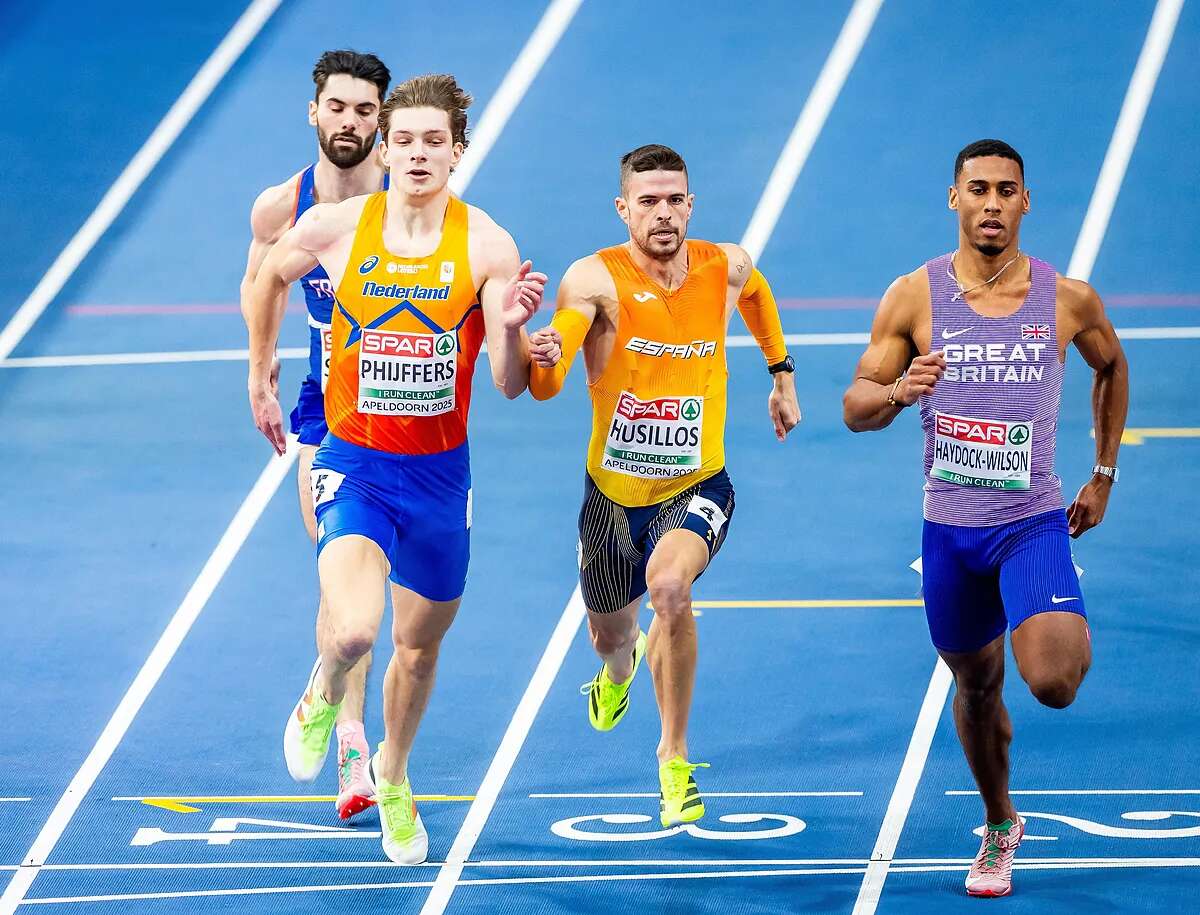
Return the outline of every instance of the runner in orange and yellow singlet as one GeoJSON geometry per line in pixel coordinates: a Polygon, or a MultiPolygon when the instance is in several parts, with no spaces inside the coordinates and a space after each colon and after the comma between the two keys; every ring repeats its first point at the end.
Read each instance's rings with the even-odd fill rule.
{"type": "Polygon", "coordinates": [[[467,431],[472,375],[482,342],[487,339],[493,382],[511,399],[528,386],[530,352],[523,327],[540,303],[546,277],[520,261],[513,239],[483,212],[450,195],[447,183],[466,146],[466,109],[472,101],[450,75],[415,77],[392,90],[379,115],[383,160],[391,176],[388,191],[312,208],[276,243],[260,269],[251,292],[249,396],[256,423],[281,454],[287,445],[270,375],[285,286],[320,263],[336,290],[325,410],[329,431],[313,460],[311,482],[317,522],[318,571],[326,610],[318,634],[319,657],[284,732],[284,753],[290,774],[299,781],[312,781],[324,763],[349,670],[374,644],[384,612],[383,592],[390,578],[395,652],[384,679],[385,741],[369,765],[381,819],[383,848],[390,860],[410,865],[426,860],[428,843],[407,776],[408,754],[431,690],[440,643],[455,616],[466,581],[471,520],[471,483],[467,431]]]}
{"type": "Polygon", "coordinates": [[[733,308],[738,308],[762,350],[774,380],[768,411],[779,441],[800,421],[791,359],[787,354],[776,304],[766,281],[739,246],[684,239],[693,204],[683,158],[667,147],[650,144],[623,156],[617,211],[629,228],[629,241],[574,262],[562,280],[553,324],[531,335],[531,394],[541,400],[558,393],[577,350],[583,349],[593,410],[583,506],[580,515],[580,578],[593,644],[604,664],[585,689],[591,725],[602,732],[616,726],[628,708],[630,683],[644,655],[648,656],[662,723],[658,755],[661,796],[660,817],[664,827],[698,820],[705,811],[689,760],[686,735],[698,652],[690,589],[723,544],[734,509],[734,491],[724,464],[727,367],[724,336],[733,308]],[[648,637],[639,630],[637,610],[647,590],[655,613],[648,637]]]}

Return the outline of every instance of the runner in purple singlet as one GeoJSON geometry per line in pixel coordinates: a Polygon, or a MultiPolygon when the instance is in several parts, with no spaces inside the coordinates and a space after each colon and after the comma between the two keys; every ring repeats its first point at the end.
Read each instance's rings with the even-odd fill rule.
{"type": "Polygon", "coordinates": [[[853,432],[883,429],[906,407],[919,403],[925,438],[925,487],[922,561],[926,612],[933,643],[955,677],[954,715],[959,737],[982,797],[986,815],[983,843],[965,884],[971,896],[1003,896],[1011,892],[1012,860],[1024,830],[1008,792],[1011,725],[1002,697],[1007,629],[1021,676],[1040,703],[1058,709],[1071,704],[1091,662],[1090,632],[1068,541],[1100,523],[1117,476],[1116,459],[1127,413],[1128,375],[1124,353],[1097,294],[1087,283],[1060,276],[1051,266],[1018,250],[1019,223],[1031,204],[1020,154],[1000,140],[979,140],[958,153],[948,206],[959,214],[958,248],[897,279],[884,295],[875,316],[869,344],[844,399],[844,418],[853,432]],[[1054,473],[1055,436],[1066,350],[1072,342],[1094,372],[1093,397],[1097,463],[1072,504],[1064,510],[1059,478],[1054,473]]]}

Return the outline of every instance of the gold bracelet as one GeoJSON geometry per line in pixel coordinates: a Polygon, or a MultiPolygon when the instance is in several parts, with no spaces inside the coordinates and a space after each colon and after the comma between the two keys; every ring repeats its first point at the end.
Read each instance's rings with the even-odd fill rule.
{"type": "Polygon", "coordinates": [[[906,375],[902,373],[895,381],[887,398],[887,404],[890,406],[898,406],[902,408],[904,405],[898,403],[895,399],[895,394],[901,381],[906,375]]]}

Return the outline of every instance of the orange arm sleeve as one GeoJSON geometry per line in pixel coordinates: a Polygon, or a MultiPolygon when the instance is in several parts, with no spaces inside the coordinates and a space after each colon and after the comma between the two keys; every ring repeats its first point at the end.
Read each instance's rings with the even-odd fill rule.
{"type": "Polygon", "coordinates": [[[552,368],[542,368],[535,363],[531,364],[529,388],[532,396],[537,400],[547,400],[561,391],[566,376],[574,359],[592,323],[584,315],[572,308],[561,308],[555,312],[551,324],[562,336],[562,354],[558,363],[552,368]]]}
{"type": "Polygon", "coordinates": [[[768,365],[776,364],[786,357],[787,353],[777,304],[767,281],[759,269],[755,269],[742,290],[737,306],[742,318],[756,340],[766,359],[768,365]]]}

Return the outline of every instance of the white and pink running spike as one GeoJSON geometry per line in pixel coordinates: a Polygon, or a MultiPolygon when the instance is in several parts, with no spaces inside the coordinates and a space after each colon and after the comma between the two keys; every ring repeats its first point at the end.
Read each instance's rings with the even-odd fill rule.
{"type": "Polygon", "coordinates": [[[1003,897],[1012,893],[1012,875],[1013,861],[1024,832],[1023,824],[1018,815],[1014,824],[1005,832],[986,828],[979,852],[964,884],[969,895],[981,897],[1003,897]]]}

